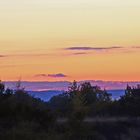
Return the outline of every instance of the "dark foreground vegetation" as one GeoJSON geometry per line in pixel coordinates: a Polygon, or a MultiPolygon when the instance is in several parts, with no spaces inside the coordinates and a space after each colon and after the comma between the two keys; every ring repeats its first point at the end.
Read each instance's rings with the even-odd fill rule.
{"type": "Polygon", "coordinates": [[[112,100],[110,94],[108,94],[106,90],[102,90],[97,86],[93,86],[89,83],[84,83],[78,86],[75,80],[68,89],[68,91],[60,95],[54,97],[48,102],[44,102],[39,99],[32,97],[18,84],[16,90],[5,89],[4,83],[0,82],[0,140],[140,140],[140,86],[134,87],[127,86],[124,96],[117,100],[112,100]]]}

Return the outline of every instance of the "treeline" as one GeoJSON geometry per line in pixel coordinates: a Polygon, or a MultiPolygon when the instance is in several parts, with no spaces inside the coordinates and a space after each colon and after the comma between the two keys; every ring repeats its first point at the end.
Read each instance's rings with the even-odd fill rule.
{"type": "Polygon", "coordinates": [[[118,100],[112,100],[112,95],[106,92],[108,91],[104,90],[101,90],[101,88],[97,86],[93,86],[88,82],[86,82],[78,86],[76,81],[74,81],[70,87],[69,86],[68,91],[60,95],[56,96],[53,97],[49,102],[51,109],[56,111],[60,116],[70,116],[69,114],[73,115],[74,114],[80,117],[87,116],[92,116],[90,117],[99,116],[140,116],[140,110],[139,112],[140,104],[140,86],[134,87],[130,87],[128,84],[125,91],[125,95],[120,97],[118,100]]]}
{"type": "Polygon", "coordinates": [[[44,102],[39,99],[34,98],[27,93],[21,86],[19,82],[18,85],[17,83],[16,90],[8,89],[10,88],[5,89],[5,85],[1,82],[0,83],[0,140],[41,140],[39,139],[44,140],[48,137],[48,132],[55,122],[55,116],[52,112],[48,106],[48,104],[44,102]]]}
{"type": "Polygon", "coordinates": [[[131,87],[128,85],[125,91],[125,95],[121,97],[117,100],[112,100],[111,95],[112,94],[108,94],[106,90],[101,90],[101,88],[97,86],[93,86],[88,82],[78,85],[75,80],[68,88],[68,90],[62,94],[53,97],[49,102],[45,102],[39,99],[33,97],[28,94],[22,86],[18,82],[16,89],[14,90],[8,88],[6,89],[4,84],[0,81],[0,140],[63,140],[90,140],[113,140],[123,140],[128,138],[130,139],[131,135],[136,135],[137,138],[140,138],[138,131],[140,130],[139,123],[135,122],[120,123],[114,124],[115,123],[93,124],[95,125],[85,123],[84,119],[88,117],[92,118],[97,117],[103,117],[107,118],[114,117],[140,117],[140,110],[139,112],[140,104],[140,86],[135,87],[131,87]],[[134,134],[132,134],[132,131],[127,128],[134,128],[134,134]],[[67,121],[63,123],[58,121],[61,120],[66,119],[67,121]]]}

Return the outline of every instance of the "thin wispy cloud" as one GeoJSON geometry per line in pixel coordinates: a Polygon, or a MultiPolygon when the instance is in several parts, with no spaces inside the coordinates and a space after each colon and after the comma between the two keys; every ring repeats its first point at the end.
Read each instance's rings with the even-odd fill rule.
{"type": "Polygon", "coordinates": [[[67,77],[67,75],[60,73],[56,74],[48,74],[48,77],[59,78],[67,77]]]}
{"type": "Polygon", "coordinates": [[[62,73],[58,73],[56,74],[36,74],[35,77],[41,77],[39,78],[43,77],[41,78],[45,77],[44,78],[48,77],[55,78],[63,78],[68,76],[62,73]]]}
{"type": "Polygon", "coordinates": [[[131,48],[140,49],[140,46],[134,46],[131,48]]]}
{"type": "Polygon", "coordinates": [[[75,53],[70,54],[73,55],[81,55],[88,54],[90,53],[84,52],[77,52],[75,53]]]}
{"type": "Polygon", "coordinates": [[[1,59],[3,57],[7,57],[4,55],[0,55],[1,59]]]}
{"type": "Polygon", "coordinates": [[[45,74],[36,74],[35,77],[47,77],[47,75],[45,74]]]}
{"type": "Polygon", "coordinates": [[[111,50],[120,49],[124,47],[118,46],[113,46],[111,47],[69,47],[64,49],[67,50],[85,50],[83,51],[90,50],[100,51],[105,50],[111,50]]]}

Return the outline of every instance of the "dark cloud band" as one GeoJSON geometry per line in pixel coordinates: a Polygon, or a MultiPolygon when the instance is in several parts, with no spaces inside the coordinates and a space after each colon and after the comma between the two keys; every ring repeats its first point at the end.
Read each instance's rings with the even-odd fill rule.
{"type": "Polygon", "coordinates": [[[58,77],[59,78],[68,77],[64,74],[60,73],[56,74],[36,74],[35,77],[48,77],[57,78],[58,77]]]}
{"type": "Polygon", "coordinates": [[[107,50],[120,49],[124,47],[118,46],[113,46],[111,47],[73,47],[65,48],[65,50],[95,50],[97,51],[100,50],[98,51],[103,50],[107,50]]]}
{"type": "Polygon", "coordinates": [[[64,77],[68,77],[64,74],[60,73],[56,74],[48,74],[48,77],[55,77],[53,78],[61,77],[59,78],[64,77]]]}

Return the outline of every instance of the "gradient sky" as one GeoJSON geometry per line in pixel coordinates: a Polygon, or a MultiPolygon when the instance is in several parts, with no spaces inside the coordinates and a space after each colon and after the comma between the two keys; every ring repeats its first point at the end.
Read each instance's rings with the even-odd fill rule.
{"type": "Polygon", "coordinates": [[[111,80],[136,81],[140,80],[140,0],[0,0],[0,79],[5,80],[16,80],[20,77],[24,80],[44,80],[51,81],[62,80],[75,80],[94,79],[111,80]]]}

